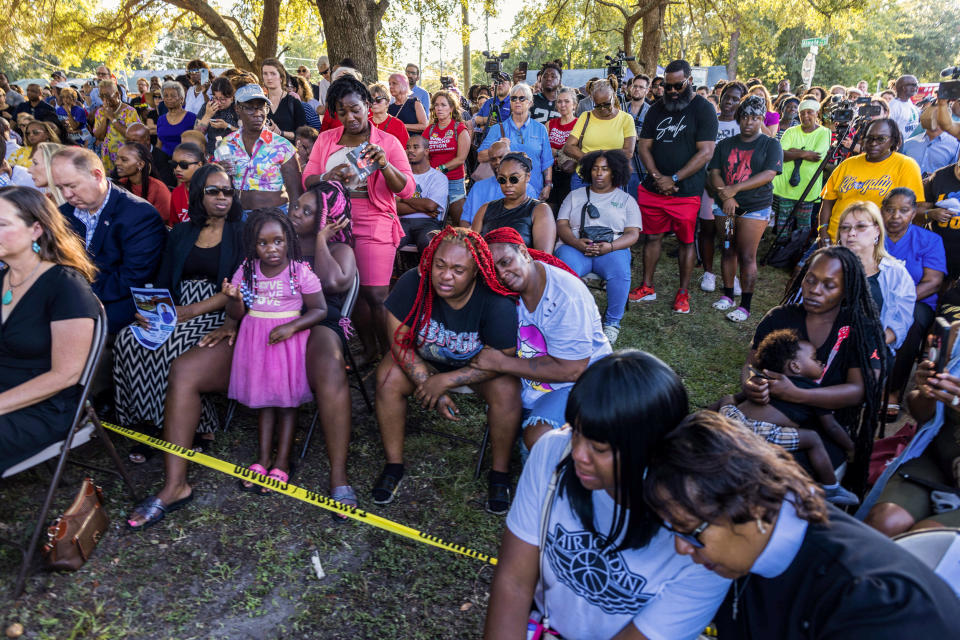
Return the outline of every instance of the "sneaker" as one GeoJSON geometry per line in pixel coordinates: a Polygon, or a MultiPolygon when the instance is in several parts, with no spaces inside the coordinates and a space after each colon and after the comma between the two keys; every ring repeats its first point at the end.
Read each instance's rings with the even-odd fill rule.
{"type": "Polygon", "coordinates": [[[653,286],[643,283],[642,285],[635,288],[630,291],[628,298],[631,301],[656,301],[656,294],[653,286]]]}
{"type": "Polygon", "coordinates": [[[611,346],[615,345],[619,335],[620,329],[618,326],[612,325],[603,325],[602,329],[604,334],[607,338],[611,346]]]}
{"type": "Polygon", "coordinates": [[[509,510],[510,504],[510,488],[508,484],[502,482],[490,480],[488,487],[488,498],[485,507],[486,511],[491,514],[500,515],[506,514],[509,510]]]}
{"type": "Polygon", "coordinates": [[[738,277],[735,276],[733,289],[734,291],[734,296],[740,296],[742,293],[741,285],[738,277]]]}
{"type": "Polygon", "coordinates": [[[731,321],[738,323],[746,321],[750,316],[750,312],[742,307],[737,307],[736,309],[727,314],[726,313],[726,318],[731,321]]]}
{"type": "Polygon", "coordinates": [[[687,314],[690,312],[689,297],[688,291],[682,289],[678,291],[673,304],[673,310],[678,313],[687,314]]]}
{"type": "Polygon", "coordinates": [[[700,287],[702,291],[711,292],[715,291],[716,285],[716,275],[710,272],[705,272],[701,278],[700,287]]]}
{"type": "Polygon", "coordinates": [[[386,467],[377,480],[372,491],[372,495],[374,503],[379,504],[387,504],[393,501],[402,481],[403,474],[397,475],[388,472],[386,467]]]}
{"type": "Polygon", "coordinates": [[[855,494],[840,485],[834,488],[828,488],[824,487],[825,497],[827,501],[836,505],[847,506],[854,506],[860,504],[860,500],[855,494]]]}
{"type": "Polygon", "coordinates": [[[712,304],[712,308],[723,311],[730,309],[734,306],[734,302],[731,298],[724,296],[713,303],[712,304]]]}

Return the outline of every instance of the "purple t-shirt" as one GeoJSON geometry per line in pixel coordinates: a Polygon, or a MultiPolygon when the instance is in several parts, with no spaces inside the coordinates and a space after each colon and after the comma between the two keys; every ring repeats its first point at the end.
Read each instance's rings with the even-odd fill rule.
{"type": "MultiPolygon", "coordinates": [[[[928,268],[947,274],[946,257],[942,238],[933,232],[910,223],[908,230],[900,240],[895,242],[886,237],[885,247],[892,256],[903,261],[915,284],[919,283],[923,276],[923,269],[928,268]]],[[[935,310],[937,303],[937,293],[921,300],[935,310]]]]}
{"type": "Polygon", "coordinates": [[[183,132],[194,128],[197,118],[194,113],[187,111],[179,123],[175,125],[171,125],[167,120],[168,116],[167,114],[162,115],[157,122],[157,136],[161,144],[161,148],[168,156],[172,156],[175,149],[181,142],[181,136],[183,132]]]}

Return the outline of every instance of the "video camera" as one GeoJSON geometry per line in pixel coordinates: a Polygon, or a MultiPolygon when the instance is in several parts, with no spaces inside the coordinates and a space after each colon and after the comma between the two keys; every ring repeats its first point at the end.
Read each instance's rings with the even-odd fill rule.
{"type": "Polygon", "coordinates": [[[948,67],[941,71],[941,77],[951,77],[950,81],[941,82],[938,87],[937,95],[938,99],[949,100],[951,101],[960,99],[960,65],[948,67]]]}
{"type": "Polygon", "coordinates": [[[872,118],[882,114],[882,108],[878,105],[874,105],[869,97],[858,98],[856,101],[846,100],[839,95],[831,96],[831,100],[826,110],[826,114],[831,121],[838,125],[845,125],[850,123],[856,118],[872,118]]]}
{"type": "Polygon", "coordinates": [[[604,56],[607,63],[606,76],[614,75],[617,78],[618,84],[622,86],[622,82],[624,75],[624,62],[633,61],[637,59],[633,56],[627,56],[623,50],[619,50],[614,56],[604,56]]]}
{"type": "Polygon", "coordinates": [[[446,76],[441,76],[440,81],[441,87],[446,90],[448,90],[453,87],[454,83],[453,78],[446,76]]]}
{"type": "Polygon", "coordinates": [[[510,54],[505,52],[495,56],[488,51],[483,51],[482,54],[486,59],[484,68],[484,72],[490,75],[495,85],[500,82],[509,81],[510,79],[502,70],[502,61],[509,58],[510,54]]]}

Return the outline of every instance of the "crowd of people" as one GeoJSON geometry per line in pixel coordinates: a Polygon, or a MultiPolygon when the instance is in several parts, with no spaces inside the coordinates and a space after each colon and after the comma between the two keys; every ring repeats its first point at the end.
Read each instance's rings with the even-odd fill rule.
{"type": "MultiPolygon", "coordinates": [[[[328,494],[348,507],[364,504],[347,475],[352,415],[346,363],[354,326],[363,350],[355,365],[375,372],[375,409],[385,460],[367,499],[382,506],[402,497],[407,408],[412,401],[450,421],[460,419],[455,395],[469,389],[483,399],[492,451],[486,510],[508,516],[485,629],[489,638],[518,637],[527,626],[578,638],[694,638],[713,619],[726,637],[948,637],[960,604],[945,582],[882,535],[960,523],[960,501],[932,511],[926,484],[869,474],[877,429],[907,410],[919,422],[935,423],[935,437],[903,467],[927,483],[959,483],[960,357],[938,371],[923,348],[937,317],[960,322],[960,101],[913,102],[917,79],[905,74],[874,98],[865,86],[792,89],[786,79],[771,93],[758,78],[696,88],[688,62],[670,61],[661,77],[595,78],[581,88],[564,86],[562,65],[548,61],[530,83],[522,73],[461,93],[453,78],[431,96],[412,63],[385,83],[365,82],[351,60],[318,59],[316,85],[305,66],[292,75],[278,59],[265,59],[258,74],[233,68],[217,77],[203,60],[193,60],[178,78],[138,80],[136,90],[118,85],[106,65],[78,93],[56,72],[48,92],[31,83],[23,97],[0,73],[0,327],[0,471],[65,435],[101,303],[108,321],[108,349],[93,383],[95,403],[107,416],[185,448],[209,449],[219,425],[216,393],[257,411],[259,444],[249,472],[287,484],[299,407],[315,399],[330,466],[328,494]],[[658,299],[654,280],[667,235],[676,239],[679,282],[671,310],[691,313],[689,290],[699,263],[701,289],[719,294],[711,306],[736,324],[749,320],[760,280],[758,247],[771,228],[778,248],[800,247],[784,265],[795,270],[783,301],[760,319],[742,367],[740,390],[693,414],[681,378],[652,354],[615,348],[626,313],[643,313],[658,299]],[[131,287],[168,289],[176,307],[176,329],[159,347],[137,337],[151,323],[135,307],[131,287]],[[510,464],[518,440],[523,468],[514,494],[510,464]],[[602,310],[584,279],[600,278],[607,300],[602,310]],[[837,509],[859,505],[866,525],[837,509]],[[415,266],[404,270],[404,253],[416,255],[415,266]],[[582,568],[604,572],[591,581],[582,568]]],[[[162,490],[130,509],[127,527],[145,530],[194,499],[186,460],[166,453],[162,490]]],[[[129,462],[142,464],[157,450],[134,446],[129,462]]],[[[262,496],[269,489],[243,480],[237,489],[262,496]]]]}

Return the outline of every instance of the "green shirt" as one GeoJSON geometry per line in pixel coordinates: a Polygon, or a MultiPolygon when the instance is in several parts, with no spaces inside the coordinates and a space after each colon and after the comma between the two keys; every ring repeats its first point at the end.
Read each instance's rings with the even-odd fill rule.
{"type": "MultiPolygon", "coordinates": [[[[810,133],[805,133],[799,124],[790,128],[785,132],[780,142],[784,152],[790,149],[800,149],[808,151],[815,151],[821,154],[821,160],[829,150],[831,142],[831,133],[829,129],[823,126],[819,126],[810,133]]],[[[800,183],[795,187],[790,185],[790,178],[794,170],[795,162],[784,160],[782,173],[776,176],[773,181],[773,191],[775,195],[783,199],[798,200],[807,184],[812,177],[820,163],[806,160],[801,161],[800,174],[800,183]]],[[[822,172],[809,191],[805,201],[809,202],[818,199],[822,186],[822,172]]]]}

